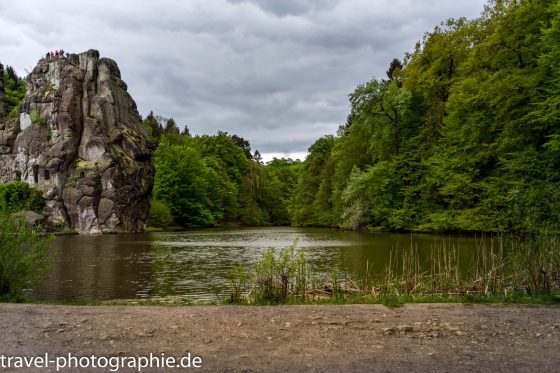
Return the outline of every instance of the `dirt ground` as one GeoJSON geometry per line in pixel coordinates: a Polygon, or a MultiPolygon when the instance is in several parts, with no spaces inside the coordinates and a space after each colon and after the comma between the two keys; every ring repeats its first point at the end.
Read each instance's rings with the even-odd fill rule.
{"type": "MultiPolygon", "coordinates": [[[[11,356],[60,355],[91,356],[145,356],[152,354],[180,357],[189,353],[202,358],[202,368],[190,370],[226,372],[420,372],[424,371],[479,372],[550,372],[560,372],[560,306],[440,304],[414,304],[392,309],[379,305],[339,305],[257,307],[235,306],[197,306],[175,307],[137,306],[66,306],[23,304],[0,304],[0,355],[11,356]]],[[[179,369],[142,369],[143,372],[183,371],[179,369]]],[[[89,368],[71,371],[109,371],[89,368]]],[[[22,369],[0,371],[39,371],[22,369]]]]}

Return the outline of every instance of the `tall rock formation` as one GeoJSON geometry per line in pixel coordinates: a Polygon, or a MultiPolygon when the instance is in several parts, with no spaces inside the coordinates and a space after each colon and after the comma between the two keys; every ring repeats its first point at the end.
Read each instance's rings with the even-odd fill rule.
{"type": "Polygon", "coordinates": [[[6,107],[4,99],[5,99],[4,80],[4,68],[2,64],[0,62],[0,120],[6,116],[6,107]]]}
{"type": "Polygon", "coordinates": [[[99,57],[99,51],[91,50],[80,54],[71,54],[67,58],[41,59],[27,79],[27,93],[20,106],[20,113],[18,117],[0,123],[0,181],[5,182],[21,179],[42,192],[46,202],[44,213],[50,226],[56,229],[69,228],[81,233],[139,232],[145,227],[150,207],[149,198],[153,183],[154,169],[151,163],[152,146],[147,133],[143,127],[135,103],[127,91],[127,86],[121,79],[119,68],[113,60],[99,57]]]}

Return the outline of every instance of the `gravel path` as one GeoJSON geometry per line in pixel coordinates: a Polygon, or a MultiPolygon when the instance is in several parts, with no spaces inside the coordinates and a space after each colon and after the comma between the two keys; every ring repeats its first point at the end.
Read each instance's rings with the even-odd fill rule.
{"type": "MultiPolygon", "coordinates": [[[[413,304],[393,309],[378,305],[334,305],[261,307],[223,306],[158,307],[154,306],[70,306],[19,304],[0,304],[0,356],[34,356],[38,355],[65,356],[71,353],[77,356],[147,356],[151,354],[181,357],[190,354],[202,358],[202,368],[189,370],[228,372],[407,372],[437,371],[470,372],[560,372],[560,306],[439,304],[413,304]]],[[[184,371],[180,369],[142,369],[143,372],[184,371]]],[[[0,371],[42,371],[23,369],[0,369],[0,371]]],[[[71,371],[109,371],[89,368],[71,371]]]]}

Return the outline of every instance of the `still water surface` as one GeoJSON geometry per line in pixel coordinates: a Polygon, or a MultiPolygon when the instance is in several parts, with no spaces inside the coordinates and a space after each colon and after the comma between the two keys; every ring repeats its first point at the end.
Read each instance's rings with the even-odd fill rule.
{"type": "Polygon", "coordinates": [[[470,258],[476,239],[471,237],[424,235],[414,234],[347,232],[321,228],[267,227],[263,228],[209,229],[196,231],[164,232],[94,236],[58,236],[52,244],[58,252],[58,256],[49,275],[32,293],[35,298],[43,300],[100,300],[146,298],[173,296],[180,296],[189,301],[218,301],[227,295],[228,283],[228,273],[238,264],[250,267],[263,251],[271,247],[279,250],[291,244],[298,237],[298,247],[303,249],[313,269],[319,273],[330,274],[335,269],[340,274],[358,277],[365,272],[366,263],[373,272],[381,275],[392,250],[400,250],[410,247],[411,243],[417,246],[422,257],[429,258],[430,247],[437,245],[458,248],[461,257],[470,258]]]}

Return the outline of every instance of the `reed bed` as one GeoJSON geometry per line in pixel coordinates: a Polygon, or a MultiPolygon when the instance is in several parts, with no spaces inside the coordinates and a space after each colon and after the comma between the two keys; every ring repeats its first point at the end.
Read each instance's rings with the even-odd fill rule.
{"type": "Polygon", "coordinates": [[[297,241],[277,254],[271,249],[265,252],[252,269],[238,268],[232,276],[232,292],[227,302],[234,303],[267,304],[328,301],[342,302],[367,301],[386,303],[387,299],[442,298],[462,300],[468,297],[475,297],[480,300],[491,299],[515,300],[523,297],[535,298],[560,294],[560,239],[558,235],[545,233],[526,240],[482,237],[476,240],[476,247],[470,256],[461,255],[461,249],[448,240],[435,241],[428,250],[420,250],[415,243],[405,249],[393,248],[390,253],[389,260],[382,273],[375,273],[369,262],[365,263],[364,273],[358,274],[340,274],[333,270],[331,274],[320,274],[312,269],[302,249],[296,249],[297,241]]]}

